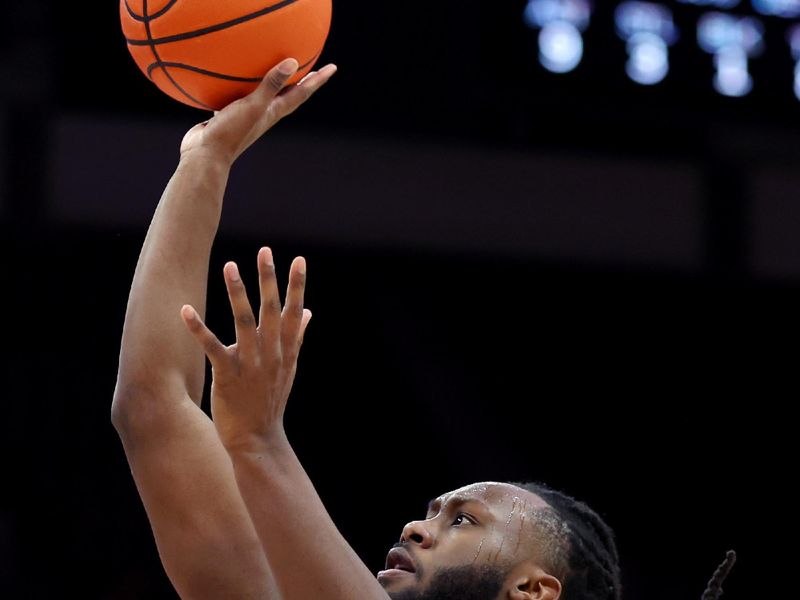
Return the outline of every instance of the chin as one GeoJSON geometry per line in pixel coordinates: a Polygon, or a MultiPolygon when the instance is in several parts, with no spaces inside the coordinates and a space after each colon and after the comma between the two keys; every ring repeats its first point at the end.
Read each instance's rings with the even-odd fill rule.
{"type": "Polygon", "coordinates": [[[418,582],[414,578],[406,577],[398,577],[394,578],[386,577],[379,577],[378,580],[379,584],[387,591],[397,591],[413,589],[417,586],[418,582]]]}

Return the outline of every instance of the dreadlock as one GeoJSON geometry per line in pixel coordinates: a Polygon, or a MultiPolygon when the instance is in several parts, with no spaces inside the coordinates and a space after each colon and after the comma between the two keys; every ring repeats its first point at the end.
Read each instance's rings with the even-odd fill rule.
{"type": "Polygon", "coordinates": [[[723,595],[722,584],[727,577],[736,561],[736,553],[732,550],[727,552],[725,561],[718,567],[708,584],[706,589],[700,600],[717,600],[723,595]]]}
{"type": "MultiPolygon", "coordinates": [[[[517,487],[536,494],[550,505],[547,510],[559,523],[558,528],[548,527],[549,531],[561,536],[563,540],[544,540],[555,555],[548,558],[555,564],[564,564],[566,568],[564,573],[559,574],[562,579],[562,589],[561,600],[621,600],[621,587],[619,561],[613,532],[603,519],[588,506],[561,492],[538,483],[511,483],[517,487]]],[[[714,600],[711,596],[702,600],[714,600]]]]}

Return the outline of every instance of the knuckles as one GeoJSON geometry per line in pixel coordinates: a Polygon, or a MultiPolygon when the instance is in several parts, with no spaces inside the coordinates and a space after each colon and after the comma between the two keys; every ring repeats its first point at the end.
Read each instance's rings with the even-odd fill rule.
{"type": "Polygon", "coordinates": [[[253,315],[248,313],[241,313],[236,316],[236,324],[241,327],[251,327],[255,325],[255,319],[253,315]]]}

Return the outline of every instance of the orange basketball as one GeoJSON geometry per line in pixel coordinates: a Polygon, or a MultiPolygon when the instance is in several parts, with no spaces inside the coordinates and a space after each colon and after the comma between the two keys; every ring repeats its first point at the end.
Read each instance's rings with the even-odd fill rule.
{"type": "Polygon", "coordinates": [[[268,70],[285,58],[297,58],[301,68],[289,83],[296,82],[310,71],[321,53],[329,31],[332,11],[331,0],[121,0],[120,5],[122,28],[131,54],[142,71],[163,91],[176,100],[201,109],[217,110],[254,90],[268,70]]]}

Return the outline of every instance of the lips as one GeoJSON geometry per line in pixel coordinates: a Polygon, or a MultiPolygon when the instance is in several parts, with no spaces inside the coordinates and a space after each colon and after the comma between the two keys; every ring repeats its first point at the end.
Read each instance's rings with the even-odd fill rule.
{"type": "Polygon", "coordinates": [[[406,549],[401,547],[396,547],[389,551],[386,560],[386,570],[398,570],[412,573],[416,573],[416,568],[410,555],[406,549]]]}

